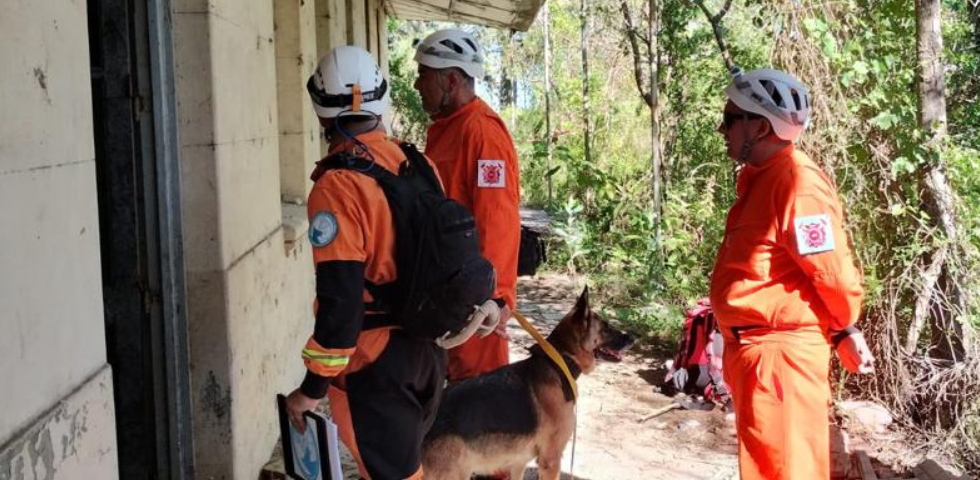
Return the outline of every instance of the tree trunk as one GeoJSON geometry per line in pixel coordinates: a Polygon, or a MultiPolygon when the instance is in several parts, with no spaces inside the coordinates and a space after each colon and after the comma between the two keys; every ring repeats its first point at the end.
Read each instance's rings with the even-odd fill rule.
{"type": "MultiPolygon", "coordinates": [[[[639,39],[640,38],[639,27],[635,24],[628,0],[622,0],[620,5],[624,18],[624,32],[629,43],[634,65],[634,79],[640,96],[647,105],[652,108],[653,102],[649,92],[646,89],[645,83],[643,79],[643,56],[640,48],[639,39]]],[[[650,46],[649,40],[646,45],[650,46]]]]}
{"type": "Polygon", "coordinates": [[[660,6],[658,0],[648,0],[648,37],[649,47],[648,51],[650,111],[651,117],[651,150],[652,186],[654,219],[658,244],[661,238],[662,194],[662,160],[660,108],[659,61],[659,44],[657,34],[660,27],[660,6]]]}
{"type": "Polygon", "coordinates": [[[718,13],[714,15],[709,11],[703,0],[696,0],[696,3],[710,22],[717,43],[727,71],[731,72],[735,66],[730,52],[724,40],[723,32],[721,24],[722,20],[729,10],[733,0],[725,0],[724,4],[718,13]]]}
{"type": "Polygon", "coordinates": [[[941,0],[916,0],[917,49],[919,68],[918,92],[919,96],[919,117],[920,125],[929,131],[931,135],[929,142],[933,144],[939,143],[945,138],[947,121],[945,98],[945,87],[942,63],[943,41],[941,34],[941,0]]]}
{"type": "Polygon", "coordinates": [[[516,101],[516,93],[515,82],[508,76],[506,68],[504,68],[501,77],[500,90],[499,94],[501,101],[501,106],[506,107],[513,107],[516,101]]]}
{"type": "Polygon", "coordinates": [[[972,0],[970,3],[970,17],[973,24],[974,32],[974,49],[980,54],[980,1],[972,0]]]}
{"type": "Polygon", "coordinates": [[[581,0],[580,6],[581,24],[581,45],[582,67],[583,101],[584,146],[585,161],[590,164],[592,163],[591,147],[591,128],[589,98],[589,78],[588,55],[588,41],[590,26],[590,17],[588,5],[588,0],[581,0]]]}
{"type": "Polygon", "coordinates": [[[658,238],[660,238],[660,219],[662,214],[663,164],[662,131],[659,72],[659,44],[657,34],[660,24],[660,5],[658,0],[647,0],[648,13],[647,36],[645,42],[647,47],[645,59],[640,47],[641,33],[634,20],[628,0],[621,0],[620,7],[623,16],[624,30],[633,58],[634,79],[640,96],[650,109],[651,115],[651,168],[652,172],[651,189],[658,238]],[[643,81],[645,68],[648,82],[643,81]]]}
{"type": "Polygon", "coordinates": [[[553,197],[552,146],[553,146],[551,116],[551,58],[550,19],[549,4],[545,2],[543,9],[545,70],[545,85],[544,89],[545,97],[545,113],[546,163],[548,198],[548,204],[552,205],[553,197]]]}
{"type": "MultiPolygon", "coordinates": [[[[944,76],[942,60],[943,44],[941,29],[941,0],[916,0],[916,21],[917,33],[919,116],[920,125],[927,133],[928,137],[925,145],[929,158],[920,178],[923,206],[930,216],[934,227],[943,234],[950,247],[944,256],[938,278],[925,275],[920,295],[928,296],[931,313],[932,352],[935,357],[956,361],[964,357],[963,328],[959,318],[965,304],[960,279],[953,269],[959,256],[957,226],[955,216],[955,197],[945,170],[943,150],[947,129],[944,76]]],[[[909,339],[919,334],[909,331],[909,339]]]]}

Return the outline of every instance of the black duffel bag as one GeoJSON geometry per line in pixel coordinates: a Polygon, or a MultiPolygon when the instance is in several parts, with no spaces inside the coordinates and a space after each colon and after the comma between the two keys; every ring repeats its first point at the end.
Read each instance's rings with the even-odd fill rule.
{"type": "Polygon", "coordinates": [[[518,264],[517,272],[518,276],[533,276],[541,265],[547,261],[545,241],[541,238],[541,234],[527,227],[522,225],[521,230],[518,264]]]}

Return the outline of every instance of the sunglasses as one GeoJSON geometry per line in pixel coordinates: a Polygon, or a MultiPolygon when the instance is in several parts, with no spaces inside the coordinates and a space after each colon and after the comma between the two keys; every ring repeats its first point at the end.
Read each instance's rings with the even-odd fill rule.
{"type": "Polygon", "coordinates": [[[747,112],[741,112],[737,113],[731,112],[723,112],[723,122],[726,129],[729,129],[736,121],[741,120],[750,120],[766,118],[761,115],[756,114],[747,112]]]}

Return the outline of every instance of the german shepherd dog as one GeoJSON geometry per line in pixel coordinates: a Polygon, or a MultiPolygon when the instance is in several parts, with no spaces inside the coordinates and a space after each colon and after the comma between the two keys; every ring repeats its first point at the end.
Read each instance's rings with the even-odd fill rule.
{"type": "MultiPolygon", "coordinates": [[[[426,480],[469,480],[472,475],[490,475],[500,472],[508,472],[511,480],[522,480],[527,462],[536,458],[541,480],[559,480],[561,455],[572,434],[575,420],[573,395],[568,380],[540,346],[533,346],[529,358],[500,368],[478,377],[457,382],[447,387],[437,416],[423,443],[423,469],[426,480]]],[[[563,357],[574,377],[594,370],[598,357],[618,359],[620,352],[632,345],[633,337],[611,327],[604,319],[590,309],[587,286],[571,310],[549,335],[548,340],[563,357]]]]}

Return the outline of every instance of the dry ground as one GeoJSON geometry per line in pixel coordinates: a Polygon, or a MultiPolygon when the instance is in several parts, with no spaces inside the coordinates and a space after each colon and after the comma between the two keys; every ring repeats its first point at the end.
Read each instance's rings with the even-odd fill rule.
{"type": "MultiPolygon", "coordinates": [[[[601,363],[592,374],[580,377],[579,384],[580,393],[574,463],[571,463],[572,447],[571,441],[566,448],[562,463],[563,479],[574,477],[581,480],[695,480],[726,480],[736,477],[736,444],[733,425],[725,420],[722,412],[692,412],[675,410],[641,424],[638,419],[651,411],[668,404],[671,399],[657,392],[654,385],[663,375],[663,360],[649,351],[628,351],[620,363],[601,363]]],[[[572,306],[583,285],[565,275],[544,274],[532,279],[522,278],[518,287],[518,308],[545,336],[572,306]]],[[[511,336],[512,361],[527,357],[526,348],[533,344],[533,339],[513,321],[508,329],[511,336]]],[[[537,479],[534,469],[529,468],[525,480],[537,479]]]]}
{"type": "MultiPolygon", "coordinates": [[[[647,347],[633,348],[620,363],[601,363],[592,374],[580,377],[576,440],[574,444],[574,464],[572,460],[572,441],[566,448],[562,463],[562,479],[595,480],[737,480],[736,443],[734,425],[720,411],[704,412],[675,410],[641,424],[638,419],[651,411],[669,404],[670,398],[660,394],[656,386],[663,377],[665,357],[647,347]]],[[[565,275],[544,273],[534,278],[521,278],[518,287],[518,309],[546,336],[572,306],[582,288],[582,281],[565,275]]],[[[897,452],[909,452],[900,435],[890,432],[879,435],[863,435],[856,432],[849,444],[889,463],[896,464],[897,452]]],[[[513,320],[507,328],[511,338],[511,360],[516,361],[525,357],[534,340],[513,320]]],[[[345,480],[358,480],[357,468],[343,446],[345,480]]],[[[904,475],[894,475],[887,467],[875,461],[880,478],[908,478],[904,475]]],[[[270,472],[281,472],[281,462],[276,454],[266,469],[270,472]]],[[[537,474],[532,461],[524,480],[537,480],[537,474]]],[[[262,478],[284,478],[275,474],[262,478]]]]}

